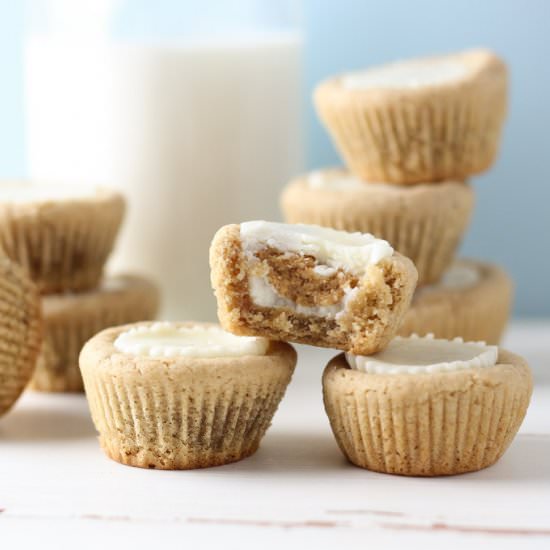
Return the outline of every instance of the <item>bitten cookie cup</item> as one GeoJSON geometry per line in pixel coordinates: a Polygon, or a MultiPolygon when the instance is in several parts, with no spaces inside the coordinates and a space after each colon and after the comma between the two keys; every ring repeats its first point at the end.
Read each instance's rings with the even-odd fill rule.
{"type": "Polygon", "coordinates": [[[28,278],[21,267],[5,257],[0,257],[0,415],[6,413],[16,401],[29,381],[34,370],[41,343],[42,331],[40,297],[35,286],[28,278]]]}
{"type": "Polygon", "coordinates": [[[222,227],[214,237],[210,250],[211,278],[218,305],[218,317],[223,327],[234,334],[262,336],[272,339],[302,343],[368,354],[382,349],[395,333],[409,304],[417,279],[416,269],[410,260],[393,251],[388,243],[367,234],[353,234],[310,225],[294,225],[258,221],[222,227]]]}
{"type": "Polygon", "coordinates": [[[418,271],[418,284],[423,285],[438,281],[445,270],[451,263],[455,252],[467,227],[474,204],[474,194],[472,188],[466,183],[458,181],[447,181],[434,185],[428,183],[406,186],[383,183],[365,183],[343,169],[328,169],[314,172],[290,182],[281,195],[281,205],[285,220],[290,223],[314,224],[352,232],[370,233],[389,242],[399,252],[412,260],[418,271]]]}
{"type": "Polygon", "coordinates": [[[476,366],[448,370],[444,367],[433,371],[374,374],[351,368],[343,354],[336,357],[326,367],[323,377],[324,403],[334,435],[342,452],[354,465],[378,472],[414,476],[428,476],[451,475],[479,470],[494,464],[507,449],[518,430],[526,412],[532,391],[532,380],[529,368],[523,358],[503,350],[496,350],[494,366],[485,366],[481,360],[476,366]]]}
{"type": "Polygon", "coordinates": [[[21,182],[21,183],[0,183],[0,245],[7,255],[23,267],[42,293],[51,293],[69,290],[80,291],[94,288],[99,283],[105,263],[114,244],[124,213],[124,199],[119,193],[105,189],[93,188],[82,189],[76,186],[42,185],[21,182]]]}
{"type": "Polygon", "coordinates": [[[498,344],[509,320],[513,294],[513,283],[505,271],[493,264],[471,260],[462,259],[455,262],[438,284],[419,288],[415,293],[410,307],[397,333],[402,336],[408,336],[414,333],[421,335],[432,333],[438,338],[452,339],[459,336],[468,341],[484,341],[490,344],[498,344]]]}
{"type": "Polygon", "coordinates": [[[128,275],[106,277],[96,290],[74,294],[68,293],[43,296],[42,301],[44,321],[44,342],[30,386],[32,390],[50,392],[79,392],[84,390],[78,362],[79,353],[86,341],[105,328],[134,322],[155,319],[159,304],[159,291],[155,284],[143,277],[128,275]]]}
{"type": "Polygon", "coordinates": [[[329,79],[318,86],[314,94],[314,101],[319,115],[351,171],[364,180],[408,184],[451,179],[462,179],[485,170],[493,163],[499,146],[501,131],[507,108],[507,68],[503,61],[489,51],[479,49],[455,54],[415,59],[386,65],[329,79]]]}
{"type": "Polygon", "coordinates": [[[269,425],[290,380],[296,363],[296,353],[290,345],[256,338],[240,338],[222,331],[218,325],[191,323],[140,323],[106,330],[98,334],[85,345],[79,358],[88,401],[101,445],[109,457],[124,464],[146,468],[173,469],[190,469],[221,465],[240,460],[254,453],[269,425]]]}

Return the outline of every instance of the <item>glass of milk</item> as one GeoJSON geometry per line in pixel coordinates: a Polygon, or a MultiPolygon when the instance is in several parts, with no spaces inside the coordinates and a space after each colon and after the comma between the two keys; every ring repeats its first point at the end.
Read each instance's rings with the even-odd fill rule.
{"type": "Polygon", "coordinates": [[[215,305],[209,277],[208,251],[211,238],[221,225],[253,219],[278,219],[278,195],[288,179],[303,169],[303,146],[301,92],[301,64],[302,42],[297,1],[249,0],[158,1],[76,0],[34,0],[30,5],[25,57],[26,127],[29,176],[38,181],[57,181],[76,185],[94,183],[120,188],[129,200],[127,217],[109,269],[148,274],[160,284],[163,294],[163,318],[172,319],[215,320],[215,305]]]}

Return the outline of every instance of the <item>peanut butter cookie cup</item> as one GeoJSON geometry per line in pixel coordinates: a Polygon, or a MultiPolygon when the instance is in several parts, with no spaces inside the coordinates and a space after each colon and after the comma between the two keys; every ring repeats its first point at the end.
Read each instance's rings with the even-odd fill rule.
{"type": "Polygon", "coordinates": [[[340,76],[321,83],[314,92],[314,100],[318,112],[350,170],[362,179],[406,184],[464,178],[483,171],[490,167],[496,157],[507,106],[507,68],[503,61],[489,51],[479,49],[448,55],[414,59],[390,64],[340,76]]]}
{"type": "Polygon", "coordinates": [[[98,431],[101,445],[109,457],[124,464],[146,468],[173,469],[188,469],[222,465],[248,457],[257,450],[291,378],[296,361],[296,353],[290,345],[261,338],[237,337],[222,330],[218,325],[198,323],[139,323],[105,330],[94,337],[85,345],[80,356],[80,365],[93,420],[98,431]]]}
{"type": "Polygon", "coordinates": [[[417,289],[415,293],[410,307],[406,314],[398,332],[402,337],[415,333],[421,335],[432,333],[438,338],[452,339],[459,336],[468,341],[484,341],[490,344],[498,344],[509,320],[513,294],[513,285],[511,279],[504,270],[493,264],[479,261],[462,259],[456,261],[444,275],[440,282],[417,289]]]}
{"type": "Polygon", "coordinates": [[[128,275],[105,277],[100,286],[95,290],[77,293],[54,294],[43,296],[44,340],[42,349],[30,387],[36,391],[59,392],[76,392],[83,391],[83,384],[77,358],[86,341],[103,329],[123,324],[154,319],[159,305],[159,292],[155,284],[143,277],[128,275]]]}
{"type": "Polygon", "coordinates": [[[281,198],[282,211],[287,222],[313,224],[351,232],[371,233],[377,237],[388,241],[399,252],[412,260],[418,271],[418,285],[437,282],[451,263],[469,221],[474,202],[474,193],[468,183],[457,181],[447,181],[434,185],[427,183],[409,186],[381,183],[365,183],[343,169],[328,169],[314,172],[293,181],[285,188],[281,198]]]}
{"type": "Polygon", "coordinates": [[[340,354],[330,362],[322,375],[325,408],[340,449],[351,462],[363,468],[386,473],[415,476],[451,475],[479,470],[495,463],[510,445],[524,418],[532,392],[531,372],[524,359],[507,351],[479,342],[412,337],[406,338],[396,337],[382,353],[367,357],[340,354]]]}
{"type": "Polygon", "coordinates": [[[236,334],[263,336],[271,339],[296,342],[366,354],[381,350],[394,335],[408,307],[417,279],[416,269],[410,260],[395,252],[388,243],[369,234],[349,233],[312,225],[288,224],[257,221],[222,227],[216,234],[210,248],[211,276],[218,303],[218,316],[225,329],[236,334]]]}
{"type": "Polygon", "coordinates": [[[78,291],[94,288],[99,283],[105,263],[114,244],[124,214],[124,200],[119,193],[105,189],[62,185],[40,185],[26,182],[14,183],[0,183],[0,245],[7,255],[23,267],[42,293],[53,293],[67,290],[78,291]]]}
{"type": "Polygon", "coordinates": [[[35,368],[36,360],[40,349],[42,332],[40,297],[35,285],[30,281],[22,268],[4,256],[0,256],[0,415],[6,413],[16,401],[29,381],[35,368]]]}

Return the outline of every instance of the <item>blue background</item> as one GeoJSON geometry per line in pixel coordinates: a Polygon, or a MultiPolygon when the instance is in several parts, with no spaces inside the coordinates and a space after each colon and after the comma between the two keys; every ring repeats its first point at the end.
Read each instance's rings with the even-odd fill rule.
{"type": "MultiPolygon", "coordinates": [[[[511,69],[510,112],[498,161],[490,171],[472,180],[478,195],[473,222],[462,247],[462,254],[498,262],[510,271],[517,284],[515,312],[520,315],[550,316],[550,110],[550,0],[414,0],[304,0],[302,22],[306,38],[304,102],[307,106],[308,164],[310,168],[338,164],[338,158],[312,110],[310,99],[313,84],[330,74],[405,57],[456,50],[481,45],[494,49],[506,59],[511,69]]],[[[0,0],[0,178],[25,176],[21,61],[24,17],[24,2],[0,0]]]]}

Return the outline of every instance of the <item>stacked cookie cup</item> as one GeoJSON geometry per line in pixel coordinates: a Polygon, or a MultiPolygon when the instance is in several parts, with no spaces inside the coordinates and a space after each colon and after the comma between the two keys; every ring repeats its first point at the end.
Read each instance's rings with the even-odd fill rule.
{"type": "Polygon", "coordinates": [[[319,116],[329,132],[347,167],[317,171],[291,181],[282,194],[281,204],[285,219],[289,223],[316,224],[352,232],[366,232],[387,240],[401,253],[413,261],[418,271],[418,290],[399,331],[401,335],[433,333],[440,338],[462,337],[467,340],[481,340],[498,343],[508,320],[512,296],[511,280],[501,268],[484,262],[457,260],[455,255],[470,219],[474,203],[474,192],[468,181],[469,177],[490,167],[497,153],[507,102],[507,72],[505,63],[486,49],[456,54],[405,61],[328,79],[316,88],[314,98],[319,116]]]}
{"type": "Polygon", "coordinates": [[[417,272],[411,260],[393,250],[388,243],[369,234],[351,233],[311,225],[248,222],[219,229],[211,245],[212,282],[218,302],[218,316],[223,327],[236,335],[253,336],[338,349],[344,352],[328,363],[323,375],[323,393],[326,412],[340,449],[350,461],[358,466],[379,472],[422,476],[449,475],[479,470],[493,464],[504,452],[517,432],[526,412],[532,390],[531,372],[522,358],[484,342],[416,336],[395,336],[407,312],[417,280],[417,272]]]}
{"type": "Polygon", "coordinates": [[[324,405],[339,447],[353,464],[380,472],[423,476],[448,475],[478,470],[494,463],[506,450],[523,420],[532,393],[532,374],[522,358],[483,342],[395,336],[409,306],[418,279],[413,262],[393,249],[388,242],[367,234],[345,232],[319,226],[256,221],[222,227],[215,235],[210,250],[211,278],[217,301],[219,324],[150,322],[120,326],[102,331],[87,342],[80,355],[80,366],[92,415],[105,454],[121,463],[145,468],[188,469],[222,465],[248,457],[256,451],[291,380],[297,357],[291,342],[342,350],[327,366],[323,376],[324,405]]]}
{"type": "Polygon", "coordinates": [[[0,246],[6,261],[14,264],[36,292],[27,291],[27,301],[36,295],[37,310],[42,310],[42,342],[35,366],[27,372],[25,384],[30,381],[30,387],[38,391],[71,392],[84,390],[78,365],[78,355],[83,344],[98,331],[112,325],[152,318],[156,313],[159,298],[158,291],[154,284],[144,278],[130,275],[110,276],[104,274],[104,267],[114,245],[123,217],[125,206],[123,197],[117,192],[106,189],[17,182],[0,184],[0,246]]]}

